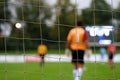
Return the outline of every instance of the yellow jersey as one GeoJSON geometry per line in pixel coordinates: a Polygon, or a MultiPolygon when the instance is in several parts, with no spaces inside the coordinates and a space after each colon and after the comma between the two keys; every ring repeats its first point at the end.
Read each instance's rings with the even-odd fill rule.
{"type": "Polygon", "coordinates": [[[71,29],[67,37],[67,41],[70,42],[70,48],[73,50],[85,50],[86,48],[86,40],[88,40],[87,32],[82,28],[78,27],[74,27],[76,28],[71,29]]]}
{"type": "Polygon", "coordinates": [[[38,48],[38,54],[46,54],[47,52],[47,46],[45,45],[39,45],[38,48]]]}

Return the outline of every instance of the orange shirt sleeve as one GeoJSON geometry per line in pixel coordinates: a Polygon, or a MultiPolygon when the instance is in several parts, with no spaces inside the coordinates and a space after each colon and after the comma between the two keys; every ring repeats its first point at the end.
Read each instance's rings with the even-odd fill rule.
{"type": "Polygon", "coordinates": [[[85,29],[85,33],[83,37],[83,41],[88,40],[88,34],[86,30],[85,29]]]}

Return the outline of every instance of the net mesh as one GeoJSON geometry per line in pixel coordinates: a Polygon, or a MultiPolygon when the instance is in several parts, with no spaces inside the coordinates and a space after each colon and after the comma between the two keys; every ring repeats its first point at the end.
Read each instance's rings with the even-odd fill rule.
{"type": "MultiPolygon", "coordinates": [[[[101,44],[99,44],[99,40],[97,35],[101,35],[100,33],[105,34],[103,35],[111,34],[104,39],[110,40],[117,45],[118,49],[120,45],[119,40],[120,40],[119,35],[120,34],[119,29],[120,31],[119,24],[119,14],[120,14],[118,6],[116,6],[120,1],[120,0],[101,0],[101,3],[98,3],[97,0],[72,0],[69,2],[70,0],[15,0],[1,0],[0,3],[0,9],[1,7],[0,14],[0,45],[1,43],[0,48],[1,49],[0,56],[0,69],[0,79],[3,80],[14,80],[18,79],[31,80],[35,79],[46,80],[56,80],[54,79],[63,80],[67,80],[65,79],[73,80],[72,71],[72,65],[69,64],[71,60],[71,58],[66,56],[64,53],[67,35],[70,29],[73,28],[78,20],[83,20],[85,24],[85,26],[89,28],[92,27],[93,29],[93,36],[90,35],[90,31],[88,30],[90,40],[90,44],[92,52],[93,55],[91,56],[89,60],[85,54],[85,62],[86,62],[85,66],[86,70],[83,73],[82,80],[97,80],[95,79],[102,80],[119,80],[120,76],[118,75],[120,72],[118,68],[120,66],[119,63],[115,63],[117,68],[116,69],[112,70],[107,68],[109,68],[107,62],[107,56],[105,56],[105,63],[102,65],[100,60],[99,49],[101,46],[106,48],[108,46],[101,44]],[[44,66],[40,67],[39,62],[39,58],[37,55],[37,48],[39,44],[46,44],[48,48],[48,52],[45,57],[45,62],[47,62],[44,66]],[[95,30],[100,26],[104,26],[102,27],[105,31],[99,33],[98,34],[95,30]],[[111,29],[111,27],[103,27],[107,25],[108,26],[112,26],[113,31],[106,33],[109,28],[111,29]],[[108,72],[105,72],[104,69],[107,69],[108,72]],[[89,65],[93,65],[90,68],[89,65]],[[11,62],[16,62],[14,63],[9,63],[11,62]],[[36,63],[31,63],[33,62],[38,62],[36,63]],[[104,68],[100,68],[103,67],[104,65],[104,68]],[[103,2],[105,1],[106,3],[103,2]],[[105,6],[100,6],[103,5],[105,6]],[[12,77],[15,76],[17,77],[12,77]]],[[[117,61],[120,62],[119,58],[117,61]]]]}

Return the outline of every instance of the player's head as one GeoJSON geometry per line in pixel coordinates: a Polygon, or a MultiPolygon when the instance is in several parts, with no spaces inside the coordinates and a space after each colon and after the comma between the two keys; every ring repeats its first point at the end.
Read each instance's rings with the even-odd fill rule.
{"type": "Polygon", "coordinates": [[[81,21],[77,21],[77,26],[83,26],[83,22],[81,21]]]}

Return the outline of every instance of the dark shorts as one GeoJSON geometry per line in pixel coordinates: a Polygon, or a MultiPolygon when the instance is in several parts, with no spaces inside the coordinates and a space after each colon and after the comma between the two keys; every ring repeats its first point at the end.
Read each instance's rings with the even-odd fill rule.
{"type": "Polygon", "coordinates": [[[39,54],[39,55],[43,60],[45,56],[45,54],[39,54]]]}
{"type": "Polygon", "coordinates": [[[72,62],[75,62],[84,63],[84,52],[86,51],[82,50],[72,50],[72,62]]]}
{"type": "Polygon", "coordinates": [[[113,58],[113,54],[109,54],[108,56],[109,60],[112,60],[113,58]]]}

